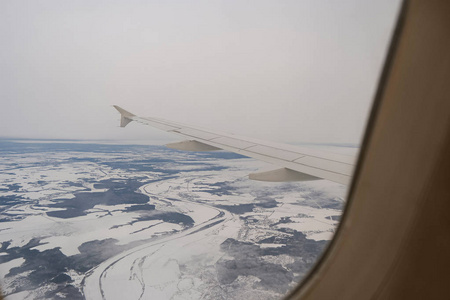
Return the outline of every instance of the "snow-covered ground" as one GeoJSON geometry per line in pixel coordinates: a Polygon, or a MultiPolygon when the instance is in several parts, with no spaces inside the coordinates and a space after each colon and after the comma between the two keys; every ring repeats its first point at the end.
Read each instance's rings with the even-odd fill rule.
{"type": "Polygon", "coordinates": [[[24,299],[65,297],[95,299],[215,299],[219,297],[238,299],[251,295],[256,299],[272,299],[280,296],[300,280],[333,234],[339,219],[346,191],[344,186],[323,180],[303,183],[266,183],[247,180],[247,174],[268,166],[252,159],[214,155],[178,152],[159,147],[125,146],[116,150],[93,145],[86,149],[80,146],[55,151],[50,144],[30,151],[17,150],[3,153],[0,159],[0,190],[1,204],[0,240],[1,244],[0,261],[1,286],[8,299],[20,298],[24,299]],[[271,286],[265,277],[281,276],[285,285],[271,286]],[[258,265],[264,265],[269,274],[261,274],[258,265]],[[44,280],[39,265],[48,269],[44,280]],[[312,252],[303,252],[303,244],[308,244],[312,252]]]}

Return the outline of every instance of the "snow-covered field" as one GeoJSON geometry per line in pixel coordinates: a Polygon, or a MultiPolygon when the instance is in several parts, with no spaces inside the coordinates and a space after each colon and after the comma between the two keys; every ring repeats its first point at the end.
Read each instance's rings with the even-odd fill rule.
{"type": "Polygon", "coordinates": [[[277,299],[298,283],[320,254],[336,227],[343,206],[346,190],[344,186],[323,180],[303,183],[268,183],[249,181],[246,175],[261,168],[268,168],[265,163],[225,153],[186,153],[153,146],[134,146],[8,143],[0,159],[0,240],[1,244],[0,261],[1,286],[8,299],[66,298],[75,299],[254,299],[277,299]]]}

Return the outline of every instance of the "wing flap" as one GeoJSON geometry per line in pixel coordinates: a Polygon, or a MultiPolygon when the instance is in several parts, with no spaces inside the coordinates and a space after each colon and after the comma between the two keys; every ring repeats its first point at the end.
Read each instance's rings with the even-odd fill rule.
{"type": "Polygon", "coordinates": [[[249,179],[260,181],[275,182],[279,182],[302,181],[309,181],[321,179],[322,178],[315,177],[310,175],[285,168],[281,168],[279,169],[262,172],[254,173],[249,174],[249,179]]]}
{"type": "Polygon", "coordinates": [[[186,151],[213,151],[222,150],[222,149],[208,145],[208,144],[203,143],[193,140],[187,140],[189,141],[185,141],[179,142],[166,144],[165,146],[172,149],[186,151]]]}

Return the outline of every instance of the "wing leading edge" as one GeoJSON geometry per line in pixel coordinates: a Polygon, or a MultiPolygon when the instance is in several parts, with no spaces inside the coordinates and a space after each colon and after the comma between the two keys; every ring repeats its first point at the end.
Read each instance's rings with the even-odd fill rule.
{"type": "Polygon", "coordinates": [[[204,151],[225,150],[261,160],[282,167],[275,170],[250,174],[249,178],[254,180],[282,182],[283,181],[307,181],[311,180],[324,179],[347,185],[350,181],[354,166],[354,157],[350,156],[323,152],[318,150],[277,143],[262,141],[257,140],[195,127],[157,118],[149,117],[139,117],[125,110],[118,106],[114,105],[121,115],[120,127],[124,127],[132,121],[151,126],[181,136],[187,140],[166,145],[170,148],[179,150],[194,151],[204,151]]]}

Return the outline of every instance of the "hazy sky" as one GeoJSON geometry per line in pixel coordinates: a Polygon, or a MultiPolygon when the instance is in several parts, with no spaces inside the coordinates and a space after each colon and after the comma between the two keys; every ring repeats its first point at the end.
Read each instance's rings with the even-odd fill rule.
{"type": "Polygon", "coordinates": [[[86,139],[147,139],[160,143],[172,136],[139,124],[129,124],[126,129],[118,128],[119,115],[110,105],[117,104],[141,116],[156,116],[203,127],[259,138],[292,143],[305,142],[359,142],[398,10],[398,1],[387,0],[235,1],[90,1],[35,1],[1,0],[0,5],[0,137],[86,139]]]}

